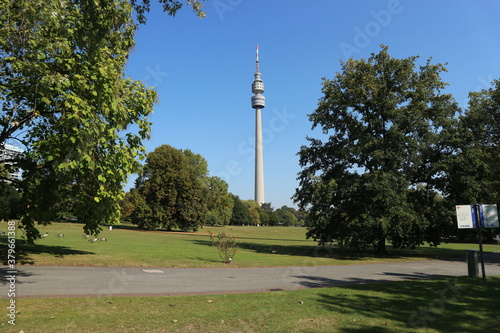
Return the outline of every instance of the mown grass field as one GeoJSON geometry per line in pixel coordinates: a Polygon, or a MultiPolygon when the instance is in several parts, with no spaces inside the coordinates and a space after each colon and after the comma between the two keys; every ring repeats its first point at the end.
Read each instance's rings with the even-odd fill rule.
{"type": "MultiPolygon", "coordinates": [[[[38,240],[34,246],[27,246],[22,239],[22,230],[17,231],[16,259],[18,264],[79,266],[182,267],[228,267],[220,261],[216,248],[210,246],[209,233],[203,229],[195,233],[188,233],[157,231],[141,231],[130,225],[115,226],[112,231],[104,229],[99,237],[105,237],[107,241],[92,243],[83,238],[82,224],[73,223],[55,223],[51,225],[38,227],[41,233],[48,232],[48,237],[38,240]],[[55,237],[59,233],[63,233],[65,237],[55,237]]],[[[465,257],[465,250],[470,248],[477,249],[478,244],[443,244],[437,248],[426,246],[415,249],[389,249],[389,256],[375,256],[373,250],[353,251],[332,247],[320,248],[315,241],[305,239],[306,228],[292,227],[229,227],[206,227],[213,233],[225,231],[238,238],[239,249],[230,265],[234,267],[308,266],[317,265],[338,265],[362,263],[388,262],[434,258],[448,258],[465,257]]],[[[500,251],[500,245],[484,245],[485,252],[500,251]]],[[[6,236],[0,236],[0,245],[5,245],[7,240],[6,236]]],[[[0,231],[7,231],[7,223],[1,222],[0,231]]],[[[7,257],[2,252],[2,259],[7,257]]],[[[2,251],[7,247],[2,246],[2,251]]]]}
{"type": "MultiPolygon", "coordinates": [[[[16,327],[9,326],[7,315],[0,323],[0,331],[11,332],[250,332],[340,332],[348,333],[381,332],[497,332],[500,324],[497,314],[500,295],[500,277],[489,277],[484,285],[480,278],[461,277],[454,279],[443,279],[401,282],[247,294],[151,297],[48,298],[28,299],[16,299],[16,327]]],[[[205,229],[195,233],[141,231],[130,225],[114,227],[112,231],[105,229],[99,237],[105,237],[107,241],[91,243],[82,237],[82,224],[55,223],[39,229],[42,233],[48,232],[49,236],[40,240],[32,247],[23,243],[21,230],[17,233],[16,256],[17,264],[49,265],[163,267],[230,267],[221,262],[216,249],[210,246],[210,235],[205,229]],[[65,237],[55,237],[60,232],[65,237]]],[[[389,249],[390,254],[386,256],[375,256],[372,250],[352,251],[336,248],[319,248],[313,240],[305,240],[305,228],[267,227],[235,227],[211,228],[211,232],[225,231],[237,238],[240,246],[231,267],[299,266],[310,265],[334,265],[464,257],[466,249],[477,249],[477,244],[444,244],[437,248],[425,246],[414,250],[389,249]]],[[[484,245],[485,252],[500,251],[499,245],[484,245]]],[[[0,236],[3,258],[7,237],[0,236]]],[[[0,307],[6,309],[9,299],[0,299],[0,307]]],[[[7,223],[0,223],[0,230],[7,230],[7,223]]]]}
{"type": "MultiPolygon", "coordinates": [[[[489,277],[484,285],[479,278],[460,277],[456,278],[335,287],[314,289],[246,294],[188,296],[116,298],[61,298],[17,299],[18,312],[16,319],[16,326],[12,327],[2,318],[0,331],[5,332],[85,332],[228,332],[334,332],[352,333],[371,332],[499,332],[500,320],[498,315],[500,294],[500,277],[489,277]]],[[[8,300],[0,300],[0,307],[6,309],[8,300]]]]}

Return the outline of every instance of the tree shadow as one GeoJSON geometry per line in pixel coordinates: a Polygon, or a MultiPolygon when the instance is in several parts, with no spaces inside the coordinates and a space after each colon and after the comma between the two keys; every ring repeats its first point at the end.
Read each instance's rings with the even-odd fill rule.
{"type": "Polygon", "coordinates": [[[246,239],[251,240],[253,239],[267,241],[278,241],[295,242],[304,242],[305,239],[291,239],[283,238],[279,239],[269,238],[248,237],[239,237],[237,238],[241,240],[246,239]]]}
{"type": "MultiPolygon", "coordinates": [[[[484,285],[478,279],[466,277],[459,278],[445,278],[437,280],[411,281],[349,285],[325,290],[317,295],[316,302],[325,309],[350,316],[364,318],[356,322],[350,323],[340,331],[349,333],[368,332],[392,332],[391,326],[405,327],[409,330],[427,328],[443,332],[488,332],[497,331],[500,321],[497,317],[496,303],[500,295],[500,278],[496,277],[484,285]]],[[[312,277],[311,282],[319,286],[336,283],[337,281],[321,279],[317,281],[312,277]]],[[[424,276],[420,274],[409,274],[406,278],[429,278],[435,276],[424,276]]]]}
{"type": "Polygon", "coordinates": [[[375,278],[360,278],[356,277],[346,278],[341,280],[328,278],[327,277],[306,275],[297,275],[293,277],[302,280],[298,282],[302,287],[311,288],[321,288],[347,285],[368,284],[377,284],[390,282],[394,282],[394,277],[400,280],[421,280],[435,278],[446,278],[450,275],[434,274],[428,274],[419,272],[405,273],[383,272],[375,278]]]}
{"type": "MultiPolygon", "coordinates": [[[[241,242],[239,237],[237,244],[240,249],[244,249],[254,253],[276,255],[298,256],[307,257],[319,257],[352,260],[361,260],[365,258],[364,253],[352,253],[346,254],[336,253],[325,247],[320,247],[313,245],[273,245],[249,242],[241,242]]],[[[210,240],[204,240],[196,239],[191,242],[200,245],[207,246],[211,246],[210,240]]]]}
{"type": "MultiPolygon", "coordinates": [[[[8,285],[12,282],[8,279],[13,275],[15,276],[15,284],[21,284],[26,282],[22,282],[17,279],[19,277],[27,277],[35,275],[36,274],[30,273],[25,272],[17,267],[16,266],[15,273],[11,273],[14,271],[7,267],[0,267],[0,272],[1,276],[0,281],[0,285],[8,285]]],[[[5,296],[7,295],[3,295],[1,296],[5,296]]]]}
{"type": "Polygon", "coordinates": [[[140,229],[135,225],[127,224],[116,224],[118,225],[113,225],[112,228],[115,229],[129,230],[138,231],[144,231],[140,229]]]}
{"type": "Polygon", "coordinates": [[[220,259],[211,259],[204,257],[197,256],[195,257],[191,257],[188,259],[193,259],[195,260],[207,262],[214,263],[222,263],[222,260],[220,259]]]}
{"type": "MultiPolygon", "coordinates": [[[[313,258],[329,258],[337,260],[350,261],[361,261],[381,259],[408,260],[421,258],[456,261],[465,261],[465,251],[461,250],[447,249],[441,252],[434,249],[427,251],[429,249],[394,249],[385,254],[376,254],[373,249],[354,250],[337,246],[319,246],[314,244],[308,245],[298,245],[264,244],[255,242],[241,241],[249,238],[238,238],[237,245],[242,249],[252,252],[262,254],[297,256],[313,258]]],[[[500,253],[496,254],[485,254],[485,259],[500,261],[500,253]]],[[[210,240],[205,240],[195,239],[191,242],[201,245],[210,246],[211,244],[210,240]]]]}
{"type": "MultiPolygon", "coordinates": [[[[57,258],[63,258],[68,255],[82,255],[95,254],[94,252],[75,250],[71,248],[64,246],[56,246],[37,244],[32,245],[22,244],[17,239],[15,250],[15,258],[16,264],[25,265],[32,265],[36,263],[29,255],[36,254],[41,254],[43,253],[51,255],[57,258]]],[[[2,264],[7,265],[8,263],[8,243],[7,238],[0,238],[0,255],[2,259],[2,264]]]]}

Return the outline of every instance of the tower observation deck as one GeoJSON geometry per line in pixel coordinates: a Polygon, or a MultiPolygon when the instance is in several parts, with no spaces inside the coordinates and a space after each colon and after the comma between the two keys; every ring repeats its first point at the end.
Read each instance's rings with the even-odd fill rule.
{"type": "Polygon", "coordinates": [[[256,71],[254,75],[255,76],[254,80],[252,84],[252,91],[254,94],[251,99],[252,104],[252,108],[257,109],[263,109],[265,106],[265,96],[261,95],[264,91],[264,84],[261,78],[259,59],[259,58],[258,45],[256,48],[256,71]]]}

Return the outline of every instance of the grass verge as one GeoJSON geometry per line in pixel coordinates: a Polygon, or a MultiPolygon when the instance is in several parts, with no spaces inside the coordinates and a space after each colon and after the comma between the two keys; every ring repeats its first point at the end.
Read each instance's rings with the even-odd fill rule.
{"type": "MultiPolygon", "coordinates": [[[[1,324],[3,332],[105,332],[322,332],[495,332],[500,328],[500,320],[497,315],[500,295],[500,277],[489,277],[485,284],[478,278],[461,277],[457,278],[397,282],[263,293],[218,295],[120,298],[65,298],[17,299],[16,327],[9,326],[4,318],[1,324]]],[[[0,300],[0,307],[5,309],[8,300],[0,300]]]]}
{"type": "MultiPolygon", "coordinates": [[[[16,256],[17,264],[51,265],[78,266],[141,267],[228,267],[220,261],[216,248],[210,246],[209,233],[204,230],[194,233],[188,233],[156,231],[139,231],[135,226],[125,225],[116,227],[111,231],[105,228],[99,237],[105,237],[107,241],[92,243],[82,237],[82,225],[71,223],[55,223],[40,227],[41,233],[48,233],[48,237],[38,240],[35,246],[26,246],[21,239],[16,243],[16,256]],[[56,234],[64,234],[64,237],[56,237],[56,234]]],[[[228,227],[222,228],[209,227],[211,232],[225,231],[238,238],[239,249],[231,265],[235,267],[309,266],[318,265],[340,265],[362,263],[389,262],[437,258],[465,258],[465,249],[477,248],[477,244],[444,244],[436,248],[425,246],[415,249],[390,249],[387,256],[375,256],[372,249],[354,251],[333,247],[318,247],[316,242],[305,239],[305,228],[291,227],[228,227]]],[[[2,259],[6,259],[7,237],[0,235],[0,254],[2,259]]],[[[500,245],[484,245],[485,252],[500,251],[500,245]]],[[[6,223],[0,223],[0,231],[7,228],[6,223]]],[[[22,238],[22,232],[18,229],[18,238],[22,238]]]]}

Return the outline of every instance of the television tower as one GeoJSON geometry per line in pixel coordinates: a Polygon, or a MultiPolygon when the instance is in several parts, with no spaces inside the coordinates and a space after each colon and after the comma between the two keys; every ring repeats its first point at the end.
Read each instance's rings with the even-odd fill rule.
{"type": "Polygon", "coordinates": [[[255,78],[252,84],[252,91],[254,94],[251,98],[252,108],[256,110],[256,125],[255,154],[255,201],[261,205],[264,203],[264,179],[263,158],[262,135],[262,126],[261,111],[265,106],[265,98],[262,94],[264,91],[264,85],[261,76],[259,62],[259,55],[258,44],[256,47],[256,67],[255,78]]]}

